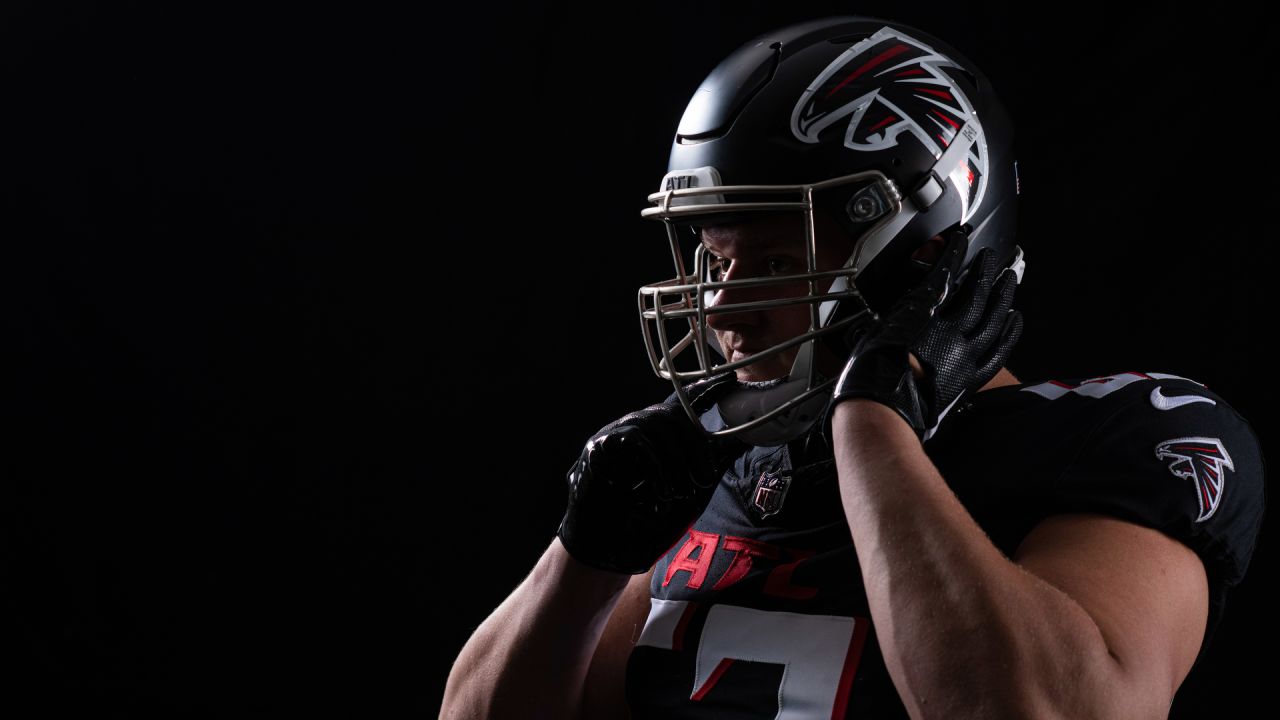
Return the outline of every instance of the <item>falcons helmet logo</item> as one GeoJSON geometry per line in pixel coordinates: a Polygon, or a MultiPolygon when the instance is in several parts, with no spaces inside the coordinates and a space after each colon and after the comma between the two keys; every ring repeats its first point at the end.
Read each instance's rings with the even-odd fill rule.
{"type": "Polygon", "coordinates": [[[896,29],[885,27],[843,52],[810,84],[793,109],[791,127],[794,136],[802,142],[817,143],[821,131],[851,115],[845,134],[843,146],[856,151],[877,151],[897,146],[900,134],[910,133],[937,159],[964,125],[966,135],[977,129],[977,135],[965,161],[950,176],[966,203],[962,221],[967,221],[981,202],[986,187],[987,155],[985,137],[967,98],[944,68],[960,68],[954,61],[896,29]]]}
{"type": "Polygon", "coordinates": [[[1200,509],[1196,522],[1203,522],[1213,515],[1217,508],[1222,495],[1224,467],[1234,470],[1234,465],[1227,451],[1218,438],[1186,437],[1163,441],[1156,446],[1155,452],[1157,459],[1171,459],[1169,470],[1177,477],[1192,480],[1195,487],[1200,509]]]}

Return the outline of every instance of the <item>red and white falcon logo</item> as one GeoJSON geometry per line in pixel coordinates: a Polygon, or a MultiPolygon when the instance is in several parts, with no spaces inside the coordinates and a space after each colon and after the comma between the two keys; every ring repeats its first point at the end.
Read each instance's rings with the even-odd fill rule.
{"type": "Polygon", "coordinates": [[[962,126],[967,124],[966,135],[975,129],[979,132],[966,158],[950,176],[967,201],[962,222],[967,221],[973,210],[979,207],[985,190],[988,171],[985,136],[969,101],[946,69],[962,67],[922,42],[886,26],[843,52],[814,79],[793,108],[791,126],[794,136],[802,142],[817,143],[823,130],[851,115],[842,145],[855,151],[876,151],[896,147],[901,133],[911,133],[936,159],[940,157],[962,126]]]}
{"type": "Polygon", "coordinates": [[[1155,449],[1157,459],[1172,459],[1168,469],[1177,477],[1192,480],[1196,491],[1200,509],[1196,522],[1203,522],[1213,515],[1219,505],[1223,490],[1224,468],[1234,470],[1234,465],[1227,451],[1219,439],[1203,437],[1185,437],[1160,442],[1155,449]]]}

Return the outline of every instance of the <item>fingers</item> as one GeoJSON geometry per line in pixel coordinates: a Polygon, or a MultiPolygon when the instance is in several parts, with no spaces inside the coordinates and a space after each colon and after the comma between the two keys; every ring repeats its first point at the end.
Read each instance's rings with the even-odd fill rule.
{"type": "Polygon", "coordinates": [[[992,291],[995,301],[992,310],[993,314],[1002,315],[1010,309],[1019,283],[1016,273],[1010,268],[1005,268],[1000,274],[992,291]]]}
{"type": "Polygon", "coordinates": [[[962,228],[948,233],[946,244],[936,264],[925,279],[907,292],[885,316],[884,321],[886,328],[885,336],[907,341],[914,339],[930,320],[937,308],[943,305],[951,291],[951,285],[961,266],[970,240],[962,228]]]}
{"type": "Polygon", "coordinates": [[[997,272],[997,259],[993,250],[988,247],[981,248],[970,264],[962,286],[957,289],[954,299],[948,303],[945,313],[949,320],[958,325],[962,332],[969,333],[973,331],[984,317],[988,300],[997,272]]]}
{"type": "Polygon", "coordinates": [[[907,292],[895,307],[901,307],[907,305],[923,306],[932,309],[944,304],[954,282],[960,271],[969,246],[969,237],[963,227],[947,231],[944,246],[937,260],[923,281],[907,292]]]}
{"type": "Polygon", "coordinates": [[[934,304],[935,308],[945,304],[947,297],[951,291],[951,286],[959,274],[969,247],[969,237],[965,226],[951,230],[948,234],[945,245],[938,263],[933,270],[927,283],[940,291],[934,296],[938,299],[934,304]]]}
{"type": "MultiPolygon", "coordinates": [[[[690,403],[696,412],[700,414],[707,412],[711,407],[727,394],[737,387],[735,371],[728,371],[718,375],[709,377],[690,384],[685,389],[690,397],[690,403]]],[[[678,398],[672,402],[679,404],[678,398]]]]}
{"type": "MultiPolygon", "coordinates": [[[[1018,285],[1016,273],[1010,268],[1006,268],[999,273],[997,277],[986,301],[988,308],[986,314],[973,324],[975,337],[982,346],[990,346],[1004,332],[1005,318],[1011,308],[1018,285]]],[[[994,257],[994,252],[986,253],[994,257]]],[[[991,264],[994,266],[994,258],[991,264]]]]}
{"type": "Polygon", "coordinates": [[[914,377],[921,378],[924,376],[924,371],[917,357],[912,353],[908,353],[908,360],[914,377]]]}
{"type": "Polygon", "coordinates": [[[604,482],[632,492],[638,491],[659,471],[652,453],[639,428],[631,425],[622,425],[615,432],[593,441],[587,459],[591,472],[604,482]]]}
{"type": "Polygon", "coordinates": [[[977,387],[984,385],[1003,367],[1007,364],[1008,359],[1021,337],[1023,329],[1023,318],[1021,312],[1016,310],[1009,310],[1004,315],[1005,320],[1001,325],[1001,337],[992,350],[987,360],[983,363],[978,375],[981,381],[977,387]]]}
{"type": "Polygon", "coordinates": [[[1016,346],[1022,335],[1024,324],[1022,313],[1016,310],[1011,310],[1009,313],[1010,318],[1009,323],[1009,328],[1002,339],[1000,346],[1005,360],[1011,353],[1013,348],[1016,346]]]}

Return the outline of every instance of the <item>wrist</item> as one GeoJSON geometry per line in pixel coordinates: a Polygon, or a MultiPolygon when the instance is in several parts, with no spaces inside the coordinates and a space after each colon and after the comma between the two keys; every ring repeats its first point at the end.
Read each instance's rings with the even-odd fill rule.
{"type": "Polygon", "coordinates": [[[863,455],[867,452],[877,453],[899,443],[907,443],[914,446],[923,446],[922,435],[897,408],[885,405],[869,399],[858,398],[847,401],[836,407],[830,418],[834,456],[834,445],[854,446],[861,449],[853,451],[858,455],[863,455]]]}
{"type": "Polygon", "coordinates": [[[890,427],[896,432],[901,431],[896,425],[901,424],[919,440],[922,434],[912,426],[909,420],[900,410],[881,401],[867,397],[853,397],[836,401],[826,416],[822,434],[828,445],[828,449],[834,456],[837,434],[836,429],[837,425],[845,432],[851,431],[864,438],[868,432],[873,434],[885,432],[890,427]]]}
{"type": "Polygon", "coordinates": [[[836,405],[832,417],[832,421],[857,427],[865,426],[874,427],[882,427],[897,421],[910,427],[910,423],[901,411],[882,402],[869,398],[849,398],[836,405]]]}
{"type": "Polygon", "coordinates": [[[566,586],[577,588],[595,588],[606,597],[620,591],[633,575],[627,573],[599,568],[582,561],[572,555],[565,546],[562,538],[558,534],[552,544],[550,563],[554,574],[560,576],[564,579],[566,586]]]}

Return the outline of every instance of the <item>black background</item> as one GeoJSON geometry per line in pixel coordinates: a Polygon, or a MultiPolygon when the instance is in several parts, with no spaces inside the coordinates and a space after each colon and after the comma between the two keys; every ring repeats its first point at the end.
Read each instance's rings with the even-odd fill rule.
{"type": "MultiPolygon", "coordinates": [[[[1018,126],[1021,242],[1029,265],[1017,302],[1028,324],[1010,367],[1024,381],[1140,370],[1176,373],[1208,384],[1253,423],[1271,457],[1273,393],[1262,344],[1273,334],[1274,134],[1268,104],[1278,39],[1261,6],[1216,2],[1191,15],[1161,3],[1038,4],[865,2],[482,3],[414,10],[369,5],[9,2],[0,23],[4,110],[2,277],[5,375],[0,615],[6,706],[198,713],[437,712],[450,664],[474,627],[516,586],[551,540],[565,504],[564,473],[592,431],[671,392],[645,359],[635,311],[636,287],[672,274],[661,228],[638,217],[662,176],[673,131],[688,98],[719,59],[759,33],[791,21],[854,12],[904,21],[951,42],[990,75],[1018,126]]],[[[1246,581],[1232,594],[1216,643],[1177,696],[1174,717],[1230,716],[1267,701],[1270,677],[1244,651],[1271,646],[1271,529],[1265,525],[1246,581]]]]}

